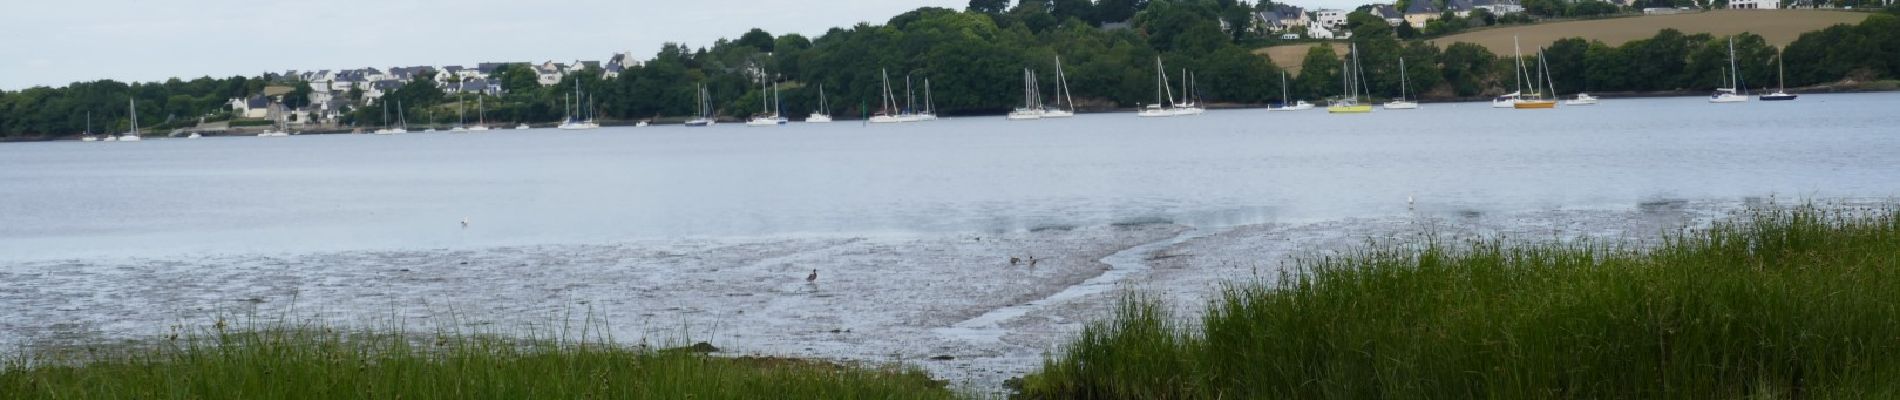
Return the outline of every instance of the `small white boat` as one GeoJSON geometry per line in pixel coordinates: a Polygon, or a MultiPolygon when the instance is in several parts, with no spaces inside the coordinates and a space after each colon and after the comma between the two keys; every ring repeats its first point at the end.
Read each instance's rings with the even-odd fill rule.
{"type": "Polygon", "coordinates": [[[1778,90],[1769,94],[1758,96],[1761,101],[1792,101],[1797,99],[1798,95],[1790,94],[1785,91],[1785,69],[1781,63],[1781,57],[1777,57],[1778,63],[1778,90]]]}
{"type": "Polygon", "coordinates": [[[91,120],[92,116],[90,110],[87,115],[86,129],[82,133],[80,140],[83,142],[92,142],[100,140],[91,133],[91,120]]]}
{"type": "MultiPolygon", "coordinates": [[[[136,101],[134,98],[129,101],[130,130],[121,136],[117,137],[117,141],[141,141],[142,139],[139,134],[139,130],[137,122],[136,101]]],[[[114,141],[109,138],[108,141],[114,141]]]]}
{"type": "Polygon", "coordinates": [[[645,120],[641,120],[636,122],[634,126],[637,127],[647,127],[649,126],[649,122],[645,120]]]}
{"type": "Polygon", "coordinates": [[[465,127],[461,126],[457,126],[450,129],[451,132],[467,132],[469,129],[465,127]]]}
{"type": "Polygon", "coordinates": [[[1042,118],[1044,111],[1041,101],[1039,90],[1034,72],[1026,68],[1023,71],[1023,81],[1025,85],[1022,92],[1023,96],[1024,106],[1015,109],[1006,115],[1006,120],[1017,121],[1038,120],[1042,118]]]}
{"type": "Polygon", "coordinates": [[[763,111],[758,115],[750,119],[746,122],[746,126],[751,127],[768,127],[784,125],[788,123],[788,119],[781,117],[782,104],[778,107],[773,107],[773,103],[778,101],[778,94],[776,82],[773,83],[769,89],[765,85],[766,75],[761,71],[761,79],[762,93],[769,91],[773,94],[771,97],[762,96],[763,111]]]}
{"type": "Polygon", "coordinates": [[[478,97],[478,124],[469,128],[469,131],[486,131],[490,130],[485,121],[485,97],[478,97]]]}
{"type": "Polygon", "coordinates": [[[1388,110],[1402,110],[1419,109],[1419,104],[1415,102],[1407,100],[1407,71],[1403,57],[1399,57],[1399,63],[1400,67],[1399,72],[1401,79],[1401,95],[1398,99],[1384,103],[1382,107],[1388,110]]]}
{"type": "Polygon", "coordinates": [[[1044,118],[1065,118],[1072,117],[1075,115],[1072,111],[1057,109],[1048,109],[1043,111],[1041,117],[1044,118]]]}
{"type": "Polygon", "coordinates": [[[1491,107],[1496,108],[1513,109],[1520,100],[1521,92],[1516,92],[1499,96],[1491,100],[1491,107]]]}
{"type": "Polygon", "coordinates": [[[1056,93],[1054,97],[1055,101],[1055,107],[1051,108],[1047,107],[1043,110],[1041,118],[1068,118],[1074,116],[1075,105],[1072,98],[1072,91],[1068,86],[1066,82],[1066,76],[1059,55],[1055,59],[1057,71],[1056,93]]]}
{"type": "Polygon", "coordinates": [[[805,122],[810,123],[829,123],[834,121],[829,114],[828,100],[825,94],[822,84],[819,89],[820,99],[819,110],[808,116],[805,122]]]}
{"type": "Polygon", "coordinates": [[[1289,88],[1286,74],[1283,69],[1282,74],[1282,84],[1283,92],[1282,101],[1278,107],[1269,107],[1268,111],[1295,111],[1313,109],[1314,105],[1306,101],[1297,101],[1291,100],[1289,88]],[[1289,101],[1294,103],[1288,104],[1289,101]]]}
{"type": "Polygon", "coordinates": [[[1567,106],[1586,106],[1598,104],[1598,98],[1597,98],[1586,93],[1579,93],[1572,99],[1563,101],[1563,104],[1567,106]]]}
{"type": "Polygon", "coordinates": [[[1303,101],[1297,101],[1292,105],[1281,104],[1279,107],[1270,107],[1268,111],[1296,111],[1313,109],[1315,105],[1309,102],[1301,100],[1303,101]]]}
{"type": "Polygon", "coordinates": [[[1717,88],[1715,93],[1712,94],[1708,101],[1711,103],[1736,103],[1747,102],[1750,98],[1740,93],[1739,72],[1734,53],[1734,42],[1732,36],[1729,41],[1729,56],[1731,64],[1727,71],[1727,75],[1729,87],[1717,88]]]}
{"type": "Polygon", "coordinates": [[[1173,103],[1172,91],[1168,84],[1161,58],[1157,55],[1156,59],[1157,71],[1157,102],[1152,104],[1147,105],[1138,111],[1137,115],[1140,117],[1171,117],[1177,115],[1174,111],[1163,105],[1173,103]]]}
{"type": "Polygon", "coordinates": [[[98,138],[90,135],[86,135],[79,138],[83,142],[94,142],[99,140],[98,138]]]}
{"type": "Polygon", "coordinates": [[[110,135],[106,135],[102,137],[101,141],[108,142],[115,142],[119,140],[117,136],[110,135]]]}
{"type": "Polygon", "coordinates": [[[1194,82],[1190,73],[1183,69],[1183,79],[1184,85],[1183,102],[1174,104],[1172,111],[1176,116],[1191,116],[1204,114],[1206,110],[1194,101],[1195,96],[1192,88],[1194,82]]]}
{"type": "Polygon", "coordinates": [[[476,132],[483,131],[489,131],[490,129],[489,127],[482,125],[477,125],[468,128],[468,131],[476,132]]]}
{"type": "Polygon", "coordinates": [[[907,122],[912,119],[906,114],[897,112],[896,102],[891,87],[887,70],[881,70],[881,73],[883,85],[881,107],[881,111],[874,115],[868,118],[867,122],[879,124],[907,122]]]}
{"type": "Polygon", "coordinates": [[[202,138],[202,134],[195,132],[194,132],[185,137],[188,139],[197,139],[202,138]]]}
{"type": "Polygon", "coordinates": [[[525,130],[530,129],[529,125],[525,123],[520,123],[513,128],[513,129],[518,130],[525,130]]]}

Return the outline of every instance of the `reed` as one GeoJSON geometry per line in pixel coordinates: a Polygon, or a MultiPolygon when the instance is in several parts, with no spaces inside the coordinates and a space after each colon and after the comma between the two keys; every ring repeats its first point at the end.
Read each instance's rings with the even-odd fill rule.
{"type": "Polygon", "coordinates": [[[794,359],[717,357],[692,347],[663,350],[615,345],[598,339],[569,339],[569,335],[531,335],[526,338],[444,332],[413,336],[398,329],[380,332],[350,332],[315,326],[265,326],[259,329],[227,330],[221,321],[216,327],[159,340],[163,343],[104,350],[98,347],[39,352],[5,359],[0,370],[0,397],[34,399],[550,399],[621,398],[706,399],[821,398],[829,399],[892,398],[943,399],[957,396],[919,371],[890,367],[860,367],[794,359]]]}
{"type": "Polygon", "coordinates": [[[1177,325],[1152,298],[1130,297],[1113,319],[1090,326],[1061,353],[1021,381],[1019,397],[1103,399],[1137,398],[1464,399],[1487,398],[1524,399],[1847,399],[1900,397],[1900,219],[1893,210],[1803,207],[1758,209],[1706,228],[1667,235],[1661,243],[1640,248],[1591,244],[1518,244],[1499,239],[1447,244],[1437,242],[1371,246],[1343,257],[1301,259],[1276,283],[1230,285],[1196,328],[1177,325]]]}

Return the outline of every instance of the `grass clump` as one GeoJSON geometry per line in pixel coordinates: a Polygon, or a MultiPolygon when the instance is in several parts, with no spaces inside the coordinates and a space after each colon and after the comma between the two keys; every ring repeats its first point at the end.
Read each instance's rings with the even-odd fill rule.
{"type": "Polygon", "coordinates": [[[349,333],[313,327],[227,331],[219,327],[191,337],[171,337],[159,345],[106,351],[94,348],[73,353],[47,352],[7,359],[0,369],[0,397],[28,399],[569,399],[600,398],[719,399],[807,398],[838,399],[943,399],[957,396],[919,371],[854,367],[807,360],[720,357],[703,354],[705,345],[667,350],[649,350],[595,343],[505,339],[486,335],[441,334],[420,336],[397,333],[349,333]]]}
{"type": "Polygon", "coordinates": [[[1807,208],[1761,210],[1699,230],[1670,235],[1661,244],[1641,250],[1576,244],[1515,245],[1492,239],[1455,246],[1374,247],[1347,257],[1297,260],[1298,271],[1270,285],[1230,286],[1195,329],[1176,326],[1154,301],[1129,298],[1113,320],[1090,326],[1064,353],[1021,382],[1019,397],[1038,398],[1563,399],[1851,399],[1900,397],[1900,220],[1893,211],[1807,208]]]}

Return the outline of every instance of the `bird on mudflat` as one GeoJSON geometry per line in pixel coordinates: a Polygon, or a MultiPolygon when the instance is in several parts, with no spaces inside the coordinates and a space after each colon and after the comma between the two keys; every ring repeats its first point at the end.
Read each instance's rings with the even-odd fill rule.
{"type": "Polygon", "coordinates": [[[807,277],[806,279],[808,283],[814,283],[818,277],[818,272],[815,268],[807,277]]]}
{"type": "Polygon", "coordinates": [[[469,218],[465,217],[460,222],[463,229],[469,228],[470,222],[469,218]]]}

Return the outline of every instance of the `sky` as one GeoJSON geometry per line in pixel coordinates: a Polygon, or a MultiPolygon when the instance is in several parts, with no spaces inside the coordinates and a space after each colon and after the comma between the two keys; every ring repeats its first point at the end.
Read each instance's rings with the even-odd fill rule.
{"type": "Polygon", "coordinates": [[[71,82],[105,79],[146,82],[178,77],[253,75],[282,71],[425,65],[472,65],[486,61],[606,60],[615,52],[632,51],[642,60],[650,58],[666,41],[701,47],[721,38],[734,38],[755,26],[776,35],[798,32],[814,38],[832,27],[848,27],[864,21],[880,25],[896,14],[926,6],[962,9],[968,0],[413,0],[4,0],[0,6],[0,89],[15,90],[33,86],[63,86],[71,82]]]}

